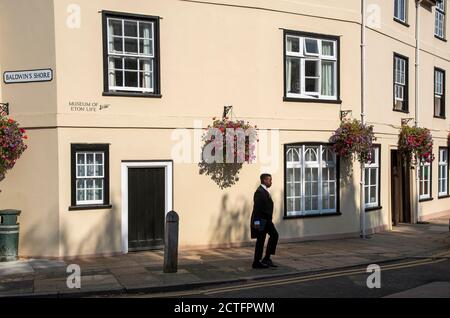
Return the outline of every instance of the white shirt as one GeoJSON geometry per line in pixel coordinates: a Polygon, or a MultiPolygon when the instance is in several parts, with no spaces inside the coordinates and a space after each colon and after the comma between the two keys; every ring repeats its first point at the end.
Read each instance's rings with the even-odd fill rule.
{"type": "Polygon", "coordinates": [[[269,194],[270,197],[270,193],[269,190],[266,185],[262,184],[261,183],[261,187],[263,187],[269,194]]]}

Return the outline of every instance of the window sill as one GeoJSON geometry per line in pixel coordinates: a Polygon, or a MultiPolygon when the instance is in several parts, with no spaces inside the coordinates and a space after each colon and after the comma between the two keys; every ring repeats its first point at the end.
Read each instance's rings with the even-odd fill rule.
{"type": "Polygon", "coordinates": [[[432,116],[437,119],[441,119],[445,120],[447,118],[444,116],[438,116],[434,115],[436,116],[432,116]]]}
{"type": "Polygon", "coordinates": [[[376,207],[371,207],[365,208],[365,212],[368,212],[380,210],[382,209],[382,206],[374,206],[376,207]]]}
{"type": "Polygon", "coordinates": [[[78,206],[71,206],[67,209],[70,211],[91,210],[108,209],[112,209],[112,205],[80,205],[78,206]]]}
{"type": "Polygon", "coordinates": [[[419,200],[420,204],[421,202],[425,202],[432,201],[433,200],[432,196],[431,198],[421,199],[419,200]]]}
{"type": "Polygon", "coordinates": [[[342,100],[338,99],[338,100],[317,99],[300,98],[292,97],[285,97],[287,96],[283,97],[283,101],[288,102],[295,102],[314,103],[318,103],[337,104],[342,104],[342,100]]]}
{"type": "Polygon", "coordinates": [[[447,39],[441,37],[437,35],[434,35],[435,38],[441,41],[446,42],[447,42],[447,39]]]}
{"type": "Polygon", "coordinates": [[[325,214],[327,213],[321,214],[301,215],[293,216],[286,216],[286,214],[283,218],[284,220],[295,219],[313,218],[323,217],[338,216],[342,215],[342,213],[338,212],[336,213],[331,213],[325,214]]]}
{"type": "Polygon", "coordinates": [[[441,195],[443,196],[438,196],[438,199],[443,199],[450,198],[450,195],[441,195]]]}
{"type": "Polygon", "coordinates": [[[394,21],[407,27],[411,27],[410,26],[406,21],[403,21],[395,17],[393,19],[394,21]]]}
{"type": "Polygon", "coordinates": [[[393,111],[396,112],[404,113],[409,114],[409,110],[399,110],[394,108],[393,111]]]}
{"type": "Polygon", "coordinates": [[[162,98],[162,95],[160,94],[140,93],[136,92],[137,93],[131,92],[103,92],[103,96],[107,96],[126,97],[132,97],[151,98],[162,98]]]}

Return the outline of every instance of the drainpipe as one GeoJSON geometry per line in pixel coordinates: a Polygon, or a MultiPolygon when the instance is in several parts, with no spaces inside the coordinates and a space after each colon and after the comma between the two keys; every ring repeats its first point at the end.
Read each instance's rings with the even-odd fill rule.
{"type": "MultiPolygon", "coordinates": [[[[419,126],[419,122],[420,116],[419,118],[420,94],[419,88],[420,82],[420,6],[423,0],[416,0],[416,17],[415,36],[416,40],[415,59],[415,126],[417,127],[419,126]]],[[[415,212],[416,222],[419,222],[419,186],[420,188],[419,167],[420,163],[416,163],[416,185],[415,208],[415,212]]]]}
{"type": "MultiPolygon", "coordinates": [[[[361,0],[361,14],[362,18],[361,31],[361,123],[364,124],[365,122],[366,90],[366,0],[361,0]]],[[[365,165],[361,162],[361,167],[360,194],[360,218],[361,238],[366,239],[365,201],[365,165]]]]}

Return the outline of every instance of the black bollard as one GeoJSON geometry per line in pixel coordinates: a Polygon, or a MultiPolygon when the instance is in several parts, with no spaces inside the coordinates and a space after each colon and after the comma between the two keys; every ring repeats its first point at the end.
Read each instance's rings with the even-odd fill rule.
{"type": "Polygon", "coordinates": [[[164,273],[177,273],[178,257],[178,245],[179,223],[179,218],[178,214],[174,211],[169,211],[166,216],[165,231],[165,237],[164,260],[164,273]]]}

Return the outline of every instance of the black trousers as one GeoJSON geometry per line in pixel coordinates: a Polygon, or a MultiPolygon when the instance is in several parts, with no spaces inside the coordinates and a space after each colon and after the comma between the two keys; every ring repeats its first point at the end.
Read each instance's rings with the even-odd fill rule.
{"type": "Polygon", "coordinates": [[[262,259],[264,246],[267,234],[269,235],[269,239],[268,244],[266,250],[266,256],[275,255],[278,239],[278,233],[274,225],[270,220],[266,224],[265,229],[258,234],[255,247],[254,261],[259,261],[262,259]]]}

